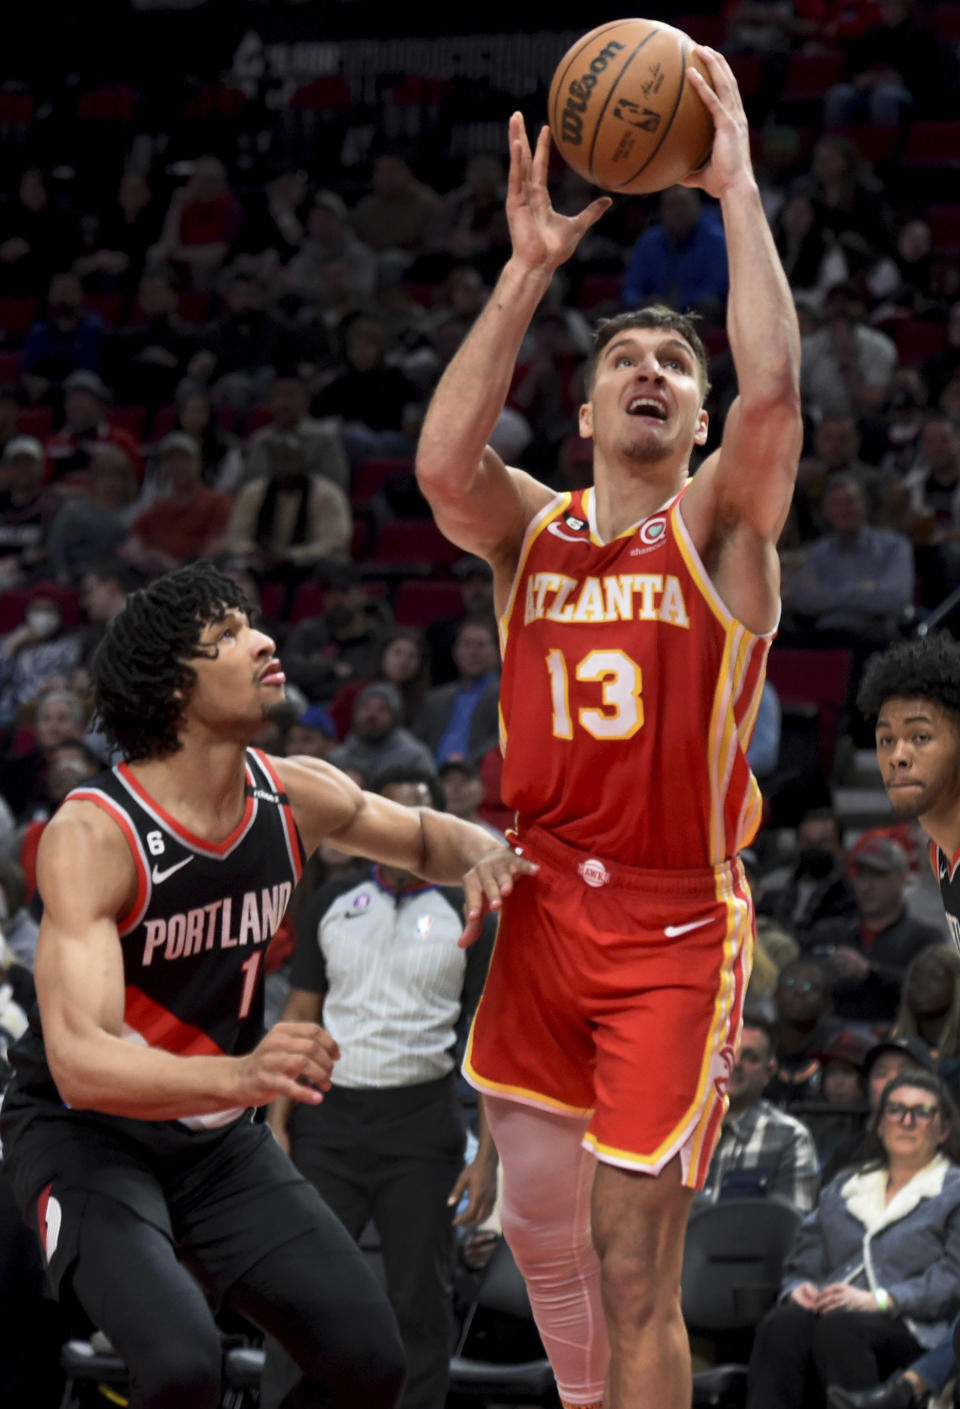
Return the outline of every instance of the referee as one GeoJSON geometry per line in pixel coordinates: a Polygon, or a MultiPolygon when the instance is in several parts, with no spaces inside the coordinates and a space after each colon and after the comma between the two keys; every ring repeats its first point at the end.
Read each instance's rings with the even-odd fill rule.
{"type": "MultiPolygon", "coordinates": [[[[389,1296],[396,1313],[408,1360],[408,1377],[400,1409],[444,1409],[453,1332],[454,1223],[475,1225],[489,1215],[495,1197],[497,1155],[481,1117],[480,1146],[473,1163],[464,1169],[465,1129],[459,1101],[455,1049],[479,999],[491,953],[495,921],[488,916],[482,938],[467,950],[457,947],[463,924],[463,892],[425,883],[410,873],[378,865],[323,886],[302,910],[284,1021],[321,1021],[341,1049],[324,1102],[308,1108],[281,1097],[270,1107],[269,1124],[301,1173],[310,1180],[356,1239],[372,1218],[379,1233],[389,1296]],[[455,1208],[466,1193],[468,1203],[455,1221],[455,1208]]],[[[370,789],[399,804],[418,807],[442,804],[442,791],[428,773],[408,766],[383,772],[370,789]]],[[[265,1382],[264,1409],[285,1389],[282,1359],[271,1344],[265,1382]]]]}

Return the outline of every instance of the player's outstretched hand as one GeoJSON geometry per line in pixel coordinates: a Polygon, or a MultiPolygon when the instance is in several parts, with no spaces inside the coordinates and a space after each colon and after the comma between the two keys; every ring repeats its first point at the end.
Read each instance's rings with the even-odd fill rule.
{"type": "Polygon", "coordinates": [[[250,1106],[264,1105],[281,1095],[301,1103],[318,1104],[330,1086],[333,1067],[340,1054],[338,1045],[326,1030],[316,1023],[280,1021],[270,1030],[252,1052],[238,1060],[239,1079],[238,1102],[250,1106]]]}
{"type": "Polygon", "coordinates": [[[509,125],[510,161],[506,210],[514,256],[526,268],[552,272],[571,257],[588,229],[602,216],[612,203],[609,197],[597,198],[575,217],[565,216],[553,210],[547,183],[551,141],[549,127],[542,127],[532,154],[522,114],[514,112],[509,125]]]}
{"type": "Polygon", "coordinates": [[[464,875],[466,925],[459,941],[460,948],[468,948],[481,934],[483,916],[486,910],[500,910],[503,898],[512,892],[515,877],[536,874],[540,868],[511,848],[501,846],[479,861],[464,875]]]}
{"type": "Polygon", "coordinates": [[[710,112],[714,126],[714,137],[710,158],[702,168],[684,180],[681,184],[702,189],[717,200],[742,174],[752,172],[748,122],[735,76],[727,60],[718,52],[706,46],[698,46],[696,51],[711,75],[713,89],[694,67],[687,68],[688,78],[710,112]]]}

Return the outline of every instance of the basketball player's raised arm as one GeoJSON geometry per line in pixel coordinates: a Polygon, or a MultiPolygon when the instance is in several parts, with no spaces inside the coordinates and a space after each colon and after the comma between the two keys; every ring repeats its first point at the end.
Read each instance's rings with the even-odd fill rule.
{"type": "Polygon", "coordinates": [[[520,471],[507,468],[487,442],[504,407],[522,340],[557,268],[571,256],[585,233],[611,204],[606,197],[594,201],[576,218],[563,217],[552,209],[547,184],[550,144],[549,129],[543,128],[532,155],[522,117],[515,113],[510,122],[510,168],[506,208],[513,250],[484,309],[441,378],[425,418],[417,454],[417,478],[443,533],[465,550],[493,559],[519,549],[527,522],[551,494],[542,484],[520,471]]]}
{"type": "Polygon", "coordinates": [[[709,488],[714,502],[705,506],[714,523],[739,522],[768,545],[776,544],[791,504],[802,437],[799,384],[800,340],[793,298],[765,215],[750,158],[748,125],[734,75],[725,59],[710,48],[698,50],[710,70],[716,92],[692,69],[687,72],[714,118],[715,135],[711,159],[702,172],[684,183],[701,187],[720,201],[730,274],[727,329],[740,392],[727,417],[720,451],[706,462],[703,482],[698,471],[692,487],[691,509],[709,488]]]}
{"type": "Polygon", "coordinates": [[[345,852],[404,869],[437,884],[463,886],[468,924],[460,941],[466,946],[478,937],[485,905],[498,910],[503,896],[511,892],[515,877],[534,874],[538,868],[507,846],[495,842],[483,828],[429,808],[404,807],[382,796],[361,790],[351,779],[326,763],[306,757],[273,760],[286,788],[305,845],[310,852],[324,840],[345,852]]]}
{"type": "Polygon", "coordinates": [[[35,975],[47,1059],[61,1098],[70,1107],[147,1120],[162,1120],[264,1104],[280,1093],[312,1104],[322,1099],[337,1052],[336,1043],[314,1023],[278,1023],[251,1054],[244,1056],[184,1056],[124,1039],[125,979],[118,920],[135,902],[137,883],[133,859],[120,829],[91,804],[67,802],[45,830],[38,854],[38,885],[45,904],[36,958],[35,975]]]}

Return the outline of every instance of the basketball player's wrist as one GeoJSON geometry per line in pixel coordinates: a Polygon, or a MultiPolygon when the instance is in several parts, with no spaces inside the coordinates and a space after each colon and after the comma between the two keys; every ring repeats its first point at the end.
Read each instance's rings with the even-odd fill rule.
{"type": "Polygon", "coordinates": [[[530,264],[514,253],[507,262],[502,272],[498,287],[503,286],[504,291],[508,292],[512,302],[514,298],[528,293],[539,301],[548,287],[557,269],[562,261],[554,263],[530,264]]]}

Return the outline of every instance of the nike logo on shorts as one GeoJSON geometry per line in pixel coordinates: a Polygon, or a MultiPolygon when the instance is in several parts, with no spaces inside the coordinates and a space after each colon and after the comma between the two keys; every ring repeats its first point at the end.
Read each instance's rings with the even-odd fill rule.
{"type": "Polygon", "coordinates": [[[678,937],[688,932],[702,927],[711,923],[712,917],[699,920],[678,926],[666,926],[663,933],[669,938],[678,937]]]}
{"type": "Polygon", "coordinates": [[[189,856],[179,862],[161,871],[154,865],[152,873],[152,879],[155,884],[160,884],[195,858],[189,856]]]}

